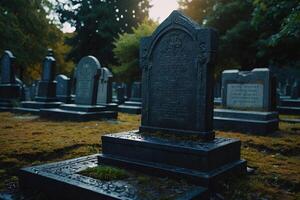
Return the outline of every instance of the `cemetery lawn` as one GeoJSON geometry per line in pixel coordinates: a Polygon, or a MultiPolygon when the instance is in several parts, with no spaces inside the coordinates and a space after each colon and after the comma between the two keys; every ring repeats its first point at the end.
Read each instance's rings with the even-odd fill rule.
{"type": "MultiPolygon", "coordinates": [[[[101,145],[100,136],[105,134],[137,129],[140,123],[140,116],[119,113],[118,121],[102,121],[80,122],[56,121],[49,121],[28,115],[15,115],[11,113],[3,112],[0,115],[0,191],[13,192],[18,191],[18,184],[17,173],[20,168],[44,163],[58,161],[82,156],[97,153],[101,150],[101,145]]],[[[242,157],[248,161],[248,166],[254,168],[255,172],[251,175],[235,178],[229,178],[219,184],[218,192],[227,199],[282,199],[287,200],[300,199],[300,124],[296,124],[280,123],[280,131],[267,136],[262,136],[228,132],[217,132],[217,136],[236,138],[242,140],[242,157]]]]}

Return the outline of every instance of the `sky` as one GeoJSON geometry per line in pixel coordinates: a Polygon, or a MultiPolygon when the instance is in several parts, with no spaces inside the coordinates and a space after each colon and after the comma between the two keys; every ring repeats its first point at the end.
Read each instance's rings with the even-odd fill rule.
{"type": "MultiPolygon", "coordinates": [[[[154,20],[161,22],[174,10],[178,9],[179,5],[178,6],[177,0],[151,0],[150,3],[152,6],[149,11],[149,17],[154,20]]],[[[65,32],[71,32],[75,31],[75,28],[70,26],[70,24],[66,23],[63,25],[62,31],[65,32]]],[[[63,1],[65,0],[60,0],[63,1]]]]}

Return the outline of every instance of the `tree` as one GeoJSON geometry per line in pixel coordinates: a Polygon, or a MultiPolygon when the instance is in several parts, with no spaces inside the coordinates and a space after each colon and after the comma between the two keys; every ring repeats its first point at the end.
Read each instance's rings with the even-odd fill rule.
{"type": "Polygon", "coordinates": [[[51,4],[46,0],[33,0],[29,1],[19,0],[1,0],[0,3],[0,49],[1,55],[4,50],[8,49],[12,51],[17,58],[16,63],[21,79],[29,82],[31,79],[37,77],[30,77],[30,71],[34,68],[40,68],[40,63],[42,63],[43,58],[46,54],[49,47],[54,46],[59,39],[63,37],[62,33],[51,20],[47,18],[48,12],[46,12],[46,8],[51,9],[51,4]]]}
{"type": "Polygon", "coordinates": [[[78,63],[81,57],[88,55],[94,55],[100,60],[101,64],[107,65],[115,62],[112,51],[114,37],[117,37],[119,33],[131,31],[131,28],[135,26],[145,18],[148,14],[149,4],[147,0],[131,0],[127,1],[117,0],[112,1],[113,0],[71,0],[64,3],[58,3],[56,10],[59,14],[60,21],[63,23],[68,22],[76,28],[76,32],[73,37],[66,41],[72,48],[68,58],[78,63]]]}
{"type": "Polygon", "coordinates": [[[220,38],[217,68],[220,71],[225,68],[240,67],[247,70],[256,67],[265,67],[270,65],[277,66],[299,66],[299,59],[300,55],[299,46],[300,39],[299,28],[300,18],[299,16],[300,2],[296,0],[284,1],[286,0],[213,0],[209,3],[205,0],[181,0],[182,10],[187,13],[199,23],[218,29],[220,38]],[[206,15],[203,14],[203,10],[205,10],[206,15]]]}
{"type": "Polygon", "coordinates": [[[117,39],[115,39],[114,43],[115,47],[113,50],[115,56],[118,62],[118,66],[113,67],[113,71],[116,76],[116,80],[130,83],[134,81],[139,81],[141,76],[141,71],[139,67],[139,53],[140,39],[147,36],[151,35],[156,28],[158,24],[156,22],[149,20],[144,20],[137,28],[133,28],[131,33],[124,33],[119,35],[117,39]]]}

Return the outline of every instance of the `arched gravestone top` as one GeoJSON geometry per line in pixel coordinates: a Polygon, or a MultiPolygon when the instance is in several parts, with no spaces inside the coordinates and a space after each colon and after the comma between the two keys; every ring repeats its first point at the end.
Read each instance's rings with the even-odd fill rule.
{"type": "Polygon", "coordinates": [[[162,23],[150,37],[142,38],[140,49],[140,65],[143,71],[142,76],[142,123],[140,129],[142,131],[157,131],[181,134],[195,134],[210,139],[214,138],[212,122],[213,118],[213,99],[212,95],[213,85],[213,62],[217,46],[217,34],[213,29],[201,27],[178,11],[173,11],[169,17],[162,23]]]}
{"type": "Polygon", "coordinates": [[[10,50],[6,50],[3,55],[1,59],[1,83],[5,84],[8,83],[15,83],[15,79],[14,64],[16,58],[15,57],[10,50]]]}
{"type": "Polygon", "coordinates": [[[76,73],[76,92],[75,103],[77,104],[88,105],[92,105],[96,104],[97,94],[97,89],[100,73],[101,66],[99,62],[96,57],[90,56],[86,56],[81,59],[77,66],[76,73]]]}
{"type": "Polygon", "coordinates": [[[56,82],[56,96],[69,96],[71,91],[70,78],[67,77],[67,76],[60,74],[61,75],[57,75],[55,80],[56,80],[57,84],[56,82]]]}
{"type": "Polygon", "coordinates": [[[43,81],[51,82],[52,81],[55,79],[55,73],[56,61],[54,57],[50,56],[46,56],[44,59],[43,63],[43,67],[42,80],[43,81]]]}
{"type": "Polygon", "coordinates": [[[111,72],[110,72],[108,68],[104,67],[102,68],[101,69],[101,73],[99,81],[98,91],[97,98],[97,104],[104,104],[111,103],[112,95],[112,80],[113,76],[111,72]]]}

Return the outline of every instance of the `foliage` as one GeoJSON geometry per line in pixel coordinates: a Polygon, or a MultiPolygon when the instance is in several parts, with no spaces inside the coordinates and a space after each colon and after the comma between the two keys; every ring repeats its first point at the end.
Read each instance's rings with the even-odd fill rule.
{"type": "Polygon", "coordinates": [[[89,168],[85,170],[80,172],[80,174],[97,179],[105,181],[118,180],[120,180],[125,179],[129,177],[128,173],[126,171],[119,168],[108,166],[101,166],[103,165],[92,168],[89,168]]]}
{"type": "Polygon", "coordinates": [[[299,66],[300,62],[299,60],[300,54],[299,48],[300,42],[300,2],[297,0],[292,0],[288,1],[284,0],[214,0],[210,1],[204,0],[181,0],[181,6],[182,10],[199,23],[216,28],[219,31],[220,41],[217,67],[219,72],[224,68],[242,67],[244,69],[250,69],[256,67],[265,67],[270,65],[277,66],[299,66]]]}
{"type": "MultiPolygon", "coordinates": [[[[7,49],[11,50],[17,58],[17,69],[20,74],[20,78],[27,81],[33,78],[37,78],[35,74],[33,77],[31,71],[35,71],[35,69],[39,69],[44,56],[45,56],[49,47],[62,46],[55,43],[60,40],[63,36],[62,32],[55,25],[47,16],[51,8],[51,4],[46,0],[34,0],[30,1],[18,0],[2,0],[0,3],[0,53],[7,49]]],[[[63,65],[65,61],[61,60],[58,62],[63,65]]]]}
{"type": "Polygon", "coordinates": [[[140,80],[141,72],[139,66],[139,51],[140,39],[147,36],[151,35],[153,31],[154,31],[158,24],[151,20],[144,20],[137,28],[133,28],[131,33],[127,33],[119,34],[118,38],[114,42],[114,47],[113,52],[117,60],[119,65],[114,67],[113,71],[116,76],[116,80],[126,82],[132,83],[131,82],[140,80]]]}
{"type": "Polygon", "coordinates": [[[115,1],[107,0],[109,1],[89,0],[90,1],[82,0],[72,0],[62,3],[58,3],[56,9],[59,14],[60,21],[63,23],[68,22],[77,29],[73,37],[66,41],[72,48],[68,58],[78,63],[81,57],[88,55],[94,55],[100,60],[101,64],[107,65],[114,62],[112,50],[113,48],[113,39],[119,35],[117,33],[128,32],[148,15],[149,4],[147,0],[137,0],[123,1],[119,0],[115,1]]]}

